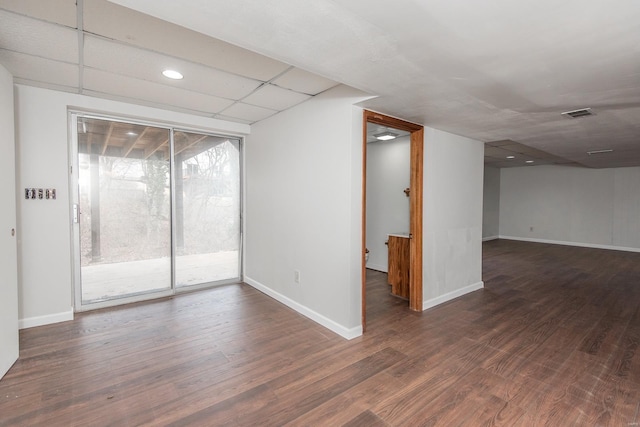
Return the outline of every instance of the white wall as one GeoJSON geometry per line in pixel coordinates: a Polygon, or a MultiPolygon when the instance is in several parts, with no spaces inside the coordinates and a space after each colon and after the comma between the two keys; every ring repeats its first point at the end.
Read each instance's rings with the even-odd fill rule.
{"type": "MultiPolygon", "coordinates": [[[[354,105],[368,97],[363,93],[340,85],[290,110],[254,125],[245,145],[245,280],[260,289],[346,337],[358,336],[361,331],[361,269],[362,110],[354,105]],[[293,283],[295,269],[301,271],[301,284],[293,283]]],[[[56,201],[20,201],[19,248],[19,311],[22,327],[69,319],[72,315],[71,225],[68,179],[68,155],[67,106],[186,125],[219,132],[240,134],[249,132],[248,126],[94,98],[17,85],[18,190],[27,187],[56,187],[59,193],[56,201]]],[[[435,130],[425,128],[424,296],[426,308],[480,287],[483,150],[482,143],[435,130]]]]}
{"type": "Polygon", "coordinates": [[[361,252],[362,122],[362,111],[352,105],[366,98],[362,92],[342,86],[338,86],[296,107],[253,125],[251,135],[247,137],[245,149],[246,186],[245,281],[347,338],[361,334],[360,266],[361,252]],[[294,283],[294,269],[301,272],[300,284],[294,283]]]}
{"type": "Polygon", "coordinates": [[[483,191],[484,147],[482,142],[477,141],[429,128],[425,128],[424,212],[423,217],[424,239],[423,243],[424,271],[424,297],[423,308],[428,308],[469,292],[483,287],[481,272],[481,251],[483,191]]]}
{"type": "Polygon", "coordinates": [[[68,107],[84,109],[197,127],[202,129],[227,133],[243,134],[249,131],[249,126],[234,123],[78,95],[18,85],[16,89],[17,99],[16,119],[18,155],[17,165],[19,194],[27,187],[57,188],[57,200],[26,200],[19,198],[18,212],[20,216],[18,250],[19,290],[19,311],[21,326],[26,327],[71,319],[73,315],[71,249],[71,225],[69,187],[69,158],[68,107]]]}
{"type": "Polygon", "coordinates": [[[408,233],[410,216],[409,205],[409,199],[403,191],[410,186],[410,137],[406,136],[392,140],[369,143],[367,147],[367,209],[366,237],[367,247],[370,251],[367,267],[380,271],[387,272],[388,264],[387,235],[391,233],[408,233]]]}
{"type": "Polygon", "coordinates": [[[562,166],[537,166],[501,169],[500,233],[502,237],[590,246],[637,250],[640,248],[640,168],[593,169],[562,166]]]}
{"type": "Polygon", "coordinates": [[[13,77],[5,68],[0,65],[0,127],[1,131],[0,136],[0,196],[2,200],[0,207],[0,379],[18,358],[19,348],[18,323],[17,259],[16,238],[11,234],[11,230],[16,228],[15,160],[14,113],[14,100],[13,77]]]}
{"type": "Polygon", "coordinates": [[[483,219],[482,234],[483,240],[498,238],[499,234],[500,192],[500,169],[497,168],[485,167],[484,171],[483,190],[483,219]]]}

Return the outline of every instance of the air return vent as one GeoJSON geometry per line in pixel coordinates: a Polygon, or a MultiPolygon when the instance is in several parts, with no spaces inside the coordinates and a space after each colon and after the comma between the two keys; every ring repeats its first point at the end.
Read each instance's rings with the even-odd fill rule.
{"type": "Polygon", "coordinates": [[[585,108],[581,109],[560,113],[566,117],[571,118],[577,118],[594,115],[593,114],[590,108],[585,108]]]}

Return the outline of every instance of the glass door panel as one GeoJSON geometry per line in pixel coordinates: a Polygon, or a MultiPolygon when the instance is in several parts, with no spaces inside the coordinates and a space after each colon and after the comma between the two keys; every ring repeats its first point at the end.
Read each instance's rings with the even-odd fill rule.
{"type": "Polygon", "coordinates": [[[177,287],[181,287],[240,278],[240,169],[239,140],[225,137],[179,131],[174,132],[175,202],[176,227],[175,238],[175,278],[177,287]]]}
{"type": "Polygon", "coordinates": [[[78,175],[80,218],[80,251],[81,297],[82,304],[86,304],[171,289],[171,222],[169,177],[170,172],[169,129],[84,117],[79,117],[77,131],[79,171],[78,175]]]}

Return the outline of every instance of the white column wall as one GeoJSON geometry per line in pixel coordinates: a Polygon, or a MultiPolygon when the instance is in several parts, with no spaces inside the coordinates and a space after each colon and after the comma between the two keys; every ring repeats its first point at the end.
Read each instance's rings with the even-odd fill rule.
{"type": "Polygon", "coordinates": [[[365,93],[343,86],[338,86],[298,106],[252,126],[252,133],[247,139],[245,154],[246,186],[245,281],[347,338],[361,334],[360,286],[362,151],[362,110],[352,106],[366,97],[365,93]],[[294,282],[294,270],[300,271],[300,284],[294,282]]]}
{"type": "Polygon", "coordinates": [[[423,253],[424,265],[424,297],[423,308],[428,308],[483,287],[481,267],[481,256],[484,154],[483,142],[473,140],[430,128],[425,128],[424,213],[423,225],[424,231],[423,253]]]}

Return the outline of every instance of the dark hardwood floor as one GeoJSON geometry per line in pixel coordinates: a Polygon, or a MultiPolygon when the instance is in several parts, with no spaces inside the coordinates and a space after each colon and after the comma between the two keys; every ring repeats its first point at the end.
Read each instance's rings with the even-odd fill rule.
{"type": "Polygon", "coordinates": [[[363,336],[348,342],[246,285],[226,286],[164,300],[81,314],[74,321],[20,331],[20,359],[0,382],[0,426],[266,425],[335,426],[501,425],[510,426],[640,426],[640,254],[509,241],[492,241],[484,244],[484,289],[421,313],[409,312],[406,302],[390,296],[385,274],[368,271],[368,332],[363,336]]]}

